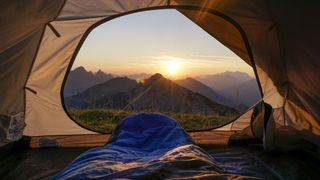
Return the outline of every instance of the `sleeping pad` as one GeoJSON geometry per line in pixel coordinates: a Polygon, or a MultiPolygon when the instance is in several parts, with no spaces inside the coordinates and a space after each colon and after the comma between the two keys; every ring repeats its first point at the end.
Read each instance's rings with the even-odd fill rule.
{"type": "Polygon", "coordinates": [[[114,179],[118,178],[123,179],[198,179],[204,178],[233,179],[251,178],[233,174],[224,174],[216,164],[214,159],[208,154],[194,143],[190,137],[175,120],[167,116],[155,113],[142,113],[131,115],[123,119],[118,125],[109,142],[104,147],[94,148],[86,151],[79,156],[52,179],[114,179]]]}

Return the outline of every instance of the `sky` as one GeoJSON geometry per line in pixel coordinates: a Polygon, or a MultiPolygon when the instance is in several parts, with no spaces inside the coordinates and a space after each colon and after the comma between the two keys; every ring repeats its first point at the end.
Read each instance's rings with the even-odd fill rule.
{"type": "Polygon", "coordinates": [[[79,66],[84,66],[86,69],[94,72],[100,69],[107,73],[122,75],[126,75],[140,73],[146,73],[150,74],[159,73],[173,79],[219,73],[227,71],[237,71],[246,72],[252,76],[253,72],[252,68],[248,65],[231,51],[187,18],[177,11],[172,9],[166,10],[158,10],[146,11],[123,16],[104,23],[93,30],[85,41],[73,65],[73,69],[79,66]]]}

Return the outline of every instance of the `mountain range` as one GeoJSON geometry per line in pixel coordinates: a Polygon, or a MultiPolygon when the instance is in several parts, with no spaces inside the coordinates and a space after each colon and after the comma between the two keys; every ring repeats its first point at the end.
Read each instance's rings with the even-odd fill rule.
{"type": "Polygon", "coordinates": [[[210,75],[199,76],[195,78],[197,80],[204,84],[205,84],[217,93],[224,97],[224,98],[228,100],[228,104],[234,107],[238,106],[245,106],[249,107],[253,105],[261,99],[261,97],[256,79],[243,72],[234,72],[226,71],[226,72],[210,75]]]}
{"type": "Polygon", "coordinates": [[[256,79],[253,79],[234,85],[221,91],[218,91],[219,93],[228,99],[232,100],[233,102],[233,104],[243,104],[247,106],[251,106],[261,99],[261,97],[260,93],[256,79]]]}
{"type": "Polygon", "coordinates": [[[195,79],[189,77],[187,78],[174,81],[181,86],[186,88],[192,91],[203,95],[207,97],[213,101],[218,102],[218,103],[230,106],[234,106],[235,105],[231,100],[226,98],[219,94],[209,87],[195,79]]]}
{"type": "Polygon", "coordinates": [[[92,87],[83,92],[65,99],[66,104],[68,108],[104,108],[121,109],[139,111],[139,110],[158,111],[162,112],[195,113],[209,114],[213,115],[234,116],[240,113],[236,109],[223,105],[213,101],[207,97],[183,87],[157,73],[141,82],[138,82],[127,77],[118,77],[92,87]]]}
{"type": "Polygon", "coordinates": [[[254,79],[247,74],[248,73],[236,71],[238,72],[236,72],[226,71],[226,72],[209,75],[204,75],[196,77],[194,78],[196,79],[204,84],[205,84],[211,88],[216,91],[223,91],[233,86],[239,85],[242,83],[254,79]]]}
{"type": "MultiPolygon", "coordinates": [[[[235,108],[241,111],[255,104],[260,98],[258,86],[255,79],[251,77],[246,73],[242,72],[235,72],[225,71],[227,72],[210,75],[205,75],[192,78],[192,77],[173,81],[178,85],[208,98],[212,101],[220,104],[235,108]]],[[[70,72],[64,90],[64,96],[69,97],[74,95],[78,95],[87,90],[90,91],[96,84],[98,89],[102,89],[99,91],[104,91],[103,89],[107,87],[111,90],[114,85],[107,85],[103,86],[104,83],[112,79],[115,79],[108,83],[116,83],[117,78],[131,80],[129,84],[133,86],[136,80],[147,79],[151,76],[151,74],[143,73],[128,75],[125,77],[112,74],[107,74],[100,70],[95,73],[90,71],[86,71],[84,67],[78,67],[70,72]]],[[[123,85],[124,89],[129,87],[123,85]]]]}
{"type": "Polygon", "coordinates": [[[82,92],[87,89],[97,84],[104,82],[113,78],[112,74],[107,74],[100,70],[95,73],[90,72],[92,71],[87,71],[84,67],[80,66],[70,72],[68,77],[67,78],[64,89],[64,96],[67,97],[82,92]]]}

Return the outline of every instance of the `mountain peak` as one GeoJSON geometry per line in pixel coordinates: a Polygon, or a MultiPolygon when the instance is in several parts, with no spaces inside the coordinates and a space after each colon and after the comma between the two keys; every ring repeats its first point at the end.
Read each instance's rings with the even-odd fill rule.
{"type": "Polygon", "coordinates": [[[151,76],[147,79],[145,79],[144,84],[146,86],[148,86],[155,83],[156,82],[164,78],[160,73],[157,73],[151,76]]]}
{"type": "Polygon", "coordinates": [[[106,81],[111,79],[113,77],[109,74],[106,74],[104,73],[100,70],[102,72],[92,73],[92,71],[88,71],[82,66],[80,66],[71,71],[67,79],[67,82],[64,91],[67,96],[73,95],[81,92],[92,86],[106,81]]]}
{"type": "Polygon", "coordinates": [[[244,72],[236,71],[226,71],[222,73],[218,73],[217,75],[222,76],[229,76],[233,77],[242,81],[244,81],[252,79],[252,77],[250,77],[248,73],[244,72]]]}
{"type": "Polygon", "coordinates": [[[99,69],[96,73],[97,74],[105,74],[103,71],[99,69]]]}
{"type": "Polygon", "coordinates": [[[106,73],[99,69],[95,74],[97,76],[105,76],[106,74],[106,73]]]}
{"type": "Polygon", "coordinates": [[[82,66],[80,66],[76,68],[72,71],[77,72],[87,72],[85,68],[82,66]]]}
{"type": "Polygon", "coordinates": [[[198,81],[196,80],[195,79],[190,77],[186,77],[185,80],[198,81]]]}
{"type": "Polygon", "coordinates": [[[157,73],[153,75],[148,79],[151,81],[155,81],[164,77],[159,73],[157,73]]]}

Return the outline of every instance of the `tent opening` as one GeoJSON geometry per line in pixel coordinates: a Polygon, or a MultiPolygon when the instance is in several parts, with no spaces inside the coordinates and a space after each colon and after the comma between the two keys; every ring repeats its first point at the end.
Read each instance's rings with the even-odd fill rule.
{"type": "Polygon", "coordinates": [[[220,127],[232,121],[247,110],[261,99],[259,90],[252,67],[247,64],[239,57],[178,11],[173,9],[164,9],[140,12],[120,17],[104,23],[93,30],[83,44],[68,76],[63,91],[63,101],[68,114],[75,122],[88,129],[103,133],[111,133],[119,121],[126,116],[140,112],[156,112],[165,114],[177,119],[182,126],[188,131],[208,130],[220,127]]]}

